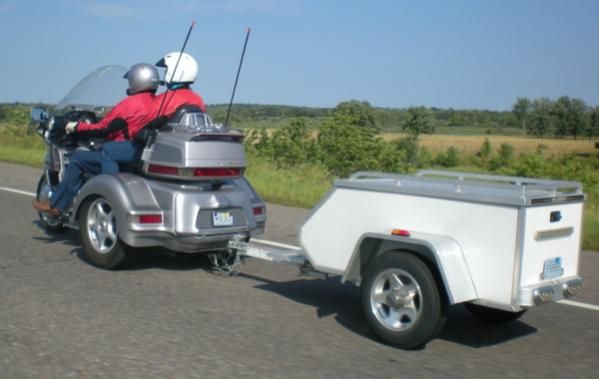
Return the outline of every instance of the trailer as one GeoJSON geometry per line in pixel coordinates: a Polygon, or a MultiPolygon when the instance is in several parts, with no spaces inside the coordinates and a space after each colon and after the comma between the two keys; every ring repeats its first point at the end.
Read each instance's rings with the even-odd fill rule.
{"type": "Polygon", "coordinates": [[[478,318],[490,322],[501,323],[515,320],[532,307],[577,295],[582,289],[582,280],[578,273],[582,218],[585,195],[579,182],[426,170],[411,175],[404,175],[373,172],[359,172],[346,179],[336,180],[331,190],[312,211],[299,229],[300,249],[266,247],[241,236],[230,241],[229,245],[238,255],[298,265],[301,273],[320,277],[339,276],[342,282],[350,282],[360,286],[362,307],[368,324],[376,336],[389,344],[408,349],[424,345],[442,330],[449,306],[461,303],[478,318]]]}

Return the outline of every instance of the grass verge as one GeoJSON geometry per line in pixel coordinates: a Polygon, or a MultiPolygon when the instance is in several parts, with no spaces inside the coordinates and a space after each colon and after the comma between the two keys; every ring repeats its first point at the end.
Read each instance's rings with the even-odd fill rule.
{"type": "Polygon", "coordinates": [[[295,166],[291,168],[279,168],[273,163],[260,157],[248,156],[248,161],[249,165],[246,174],[249,180],[258,192],[266,201],[286,205],[307,208],[313,207],[324,195],[329,190],[331,186],[332,179],[325,169],[314,165],[305,165],[295,166]]]}
{"type": "Polygon", "coordinates": [[[0,160],[8,162],[21,164],[36,167],[41,167],[45,153],[45,149],[43,141],[36,135],[13,135],[9,133],[0,133],[0,160]]]}
{"type": "Polygon", "coordinates": [[[586,204],[583,222],[583,234],[582,245],[584,249],[599,251],[599,207],[591,204],[586,204]]]}

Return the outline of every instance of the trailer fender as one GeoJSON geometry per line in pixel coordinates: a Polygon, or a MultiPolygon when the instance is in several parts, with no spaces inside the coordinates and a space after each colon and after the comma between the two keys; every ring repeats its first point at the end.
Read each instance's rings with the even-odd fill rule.
{"type": "Polygon", "coordinates": [[[434,271],[442,281],[450,303],[454,304],[477,299],[477,294],[468,267],[465,261],[459,244],[453,239],[449,237],[425,233],[412,232],[410,237],[404,237],[373,233],[367,233],[360,238],[342,278],[342,282],[349,281],[359,284],[368,264],[376,257],[388,251],[406,251],[418,256],[431,265],[434,271]]]}
{"type": "Polygon", "coordinates": [[[100,196],[105,198],[113,207],[115,214],[119,237],[124,241],[128,242],[130,233],[127,222],[128,215],[133,211],[160,211],[160,208],[151,190],[145,180],[136,175],[125,173],[120,173],[115,175],[103,174],[95,176],[88,180],[82,187],[76,198],[73,208],[73,219],[75,223],[79,216],[81,208],[87,199],[100,196]]]}

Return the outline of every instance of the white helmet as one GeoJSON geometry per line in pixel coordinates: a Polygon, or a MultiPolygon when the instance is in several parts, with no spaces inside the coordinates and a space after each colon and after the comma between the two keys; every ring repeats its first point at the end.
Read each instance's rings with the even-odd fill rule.
{"type": "Polygon", "coordinates": [[[174,83],[194,83],[198,74],[198,65],[196,61],[193,57],[186,53],[173,52],[168,54],[156,63],[156,66],[166,68],[165,77],[164,79],[167,84],[174,83]]]}

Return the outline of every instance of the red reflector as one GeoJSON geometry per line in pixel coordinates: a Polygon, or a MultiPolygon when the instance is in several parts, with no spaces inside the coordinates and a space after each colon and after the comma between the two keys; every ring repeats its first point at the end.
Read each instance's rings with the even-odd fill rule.
{"type": "Polygon", "coordinates": [[[194,171],[194,176],[199,177],[227,177],[240,176],[241,170],[240,168],[196,168],[194,171]]]}
{"type": "Polygon", "coordinates": [[[410,232],[406,230],[400,229],[393,229],[391,232],[392,235],[397,236],[401,236],[410,237],[410,232]]]}
{"type": "Polygon", "coordinates": [[[263,215],[264,213],[264,208],[261,206],[257,207],[253,207],[253,214],[256,216],[263,215]]]}
{"type": "Polygon", "coordinates": [[[170,175],[178,175],[178,168],[176,167],[158,165],[154,164],[150,164],[148,168],[148,172],[151,173],[170,175]]]}
{"type": "Polygon", "coordinates": [[[161,224],[162,222],[162,215],[157,214],[159,215],[139,215],[139,223],[142,224],[161,224]]]}

